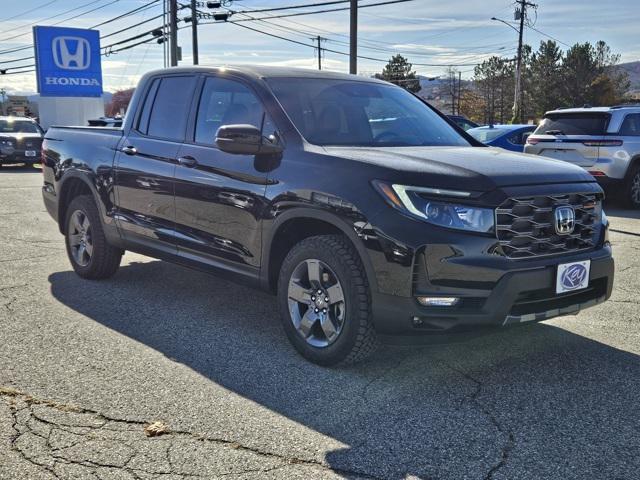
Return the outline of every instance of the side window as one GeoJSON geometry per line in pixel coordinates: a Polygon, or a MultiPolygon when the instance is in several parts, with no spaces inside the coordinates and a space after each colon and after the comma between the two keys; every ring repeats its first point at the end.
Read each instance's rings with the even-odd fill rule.
{"type": "Polygon", "coordinates": [[[620,129],[620,135],[625,136],[640,136],[640,114],[628,114],[625,118],[620,129]]]}
{"type": "Polygon", "coordinates": [[[178,76],[174,77],[166,77],[161,79],[155,96],[155,100],[151,109],[148,124],[147,135],[162,138],[169,140],[180,141],[184,139],[185,128],[187,123],[190,106],[196,80],[194,76],[178,76]]]}
{"type": "MultiPolygon", "coordinates": [[[[196,143],[213,144],[217,130],[221,125],[242,124],[250,124],[262,130],[265,111],[259,99],[244,85],[236,81],[220,78],[208,77],[205,82],[199,104],[196,122],[195,139],[196,143]]],[[[272,123],[271,126],[265,125],[265,128],[273,128],[272,123]]],[[[274,133],[266,129],[267,134],[274,133]]]]}
{"type": "Polygon", "coordinates": [[[523,136],[522,132],[516,132],[508,137],[507,140],[511,143],[515,145],[522,145],[524,144],[522,136],[523,136]]]}
{"type": "Polygon", "coordinates": [[[141,114],[139,119],[138,124],[137,130],[142,133],[146,135],[148,131],[149,119],[150,112],[156,96],[157,90],[161,79],[154,79],[150,87],[144,102],[141,114]]]}

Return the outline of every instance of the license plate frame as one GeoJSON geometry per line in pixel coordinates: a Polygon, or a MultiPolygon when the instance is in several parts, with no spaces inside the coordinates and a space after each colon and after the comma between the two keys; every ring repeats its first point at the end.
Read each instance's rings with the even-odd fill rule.
{"type": "Polygon", "coordinates": [[[36,150],[26,150],[25,153],[25,157],[36,157],[37,155],[37,154],[36,150]]]}
{"type": "Polygon", "coordinates": [[[556,294],[568,293],[585,289],[589,286],[591,260],[585,260],[584,261],[572,262],[561,264],[558,265],[556,273],[556,294]]]}

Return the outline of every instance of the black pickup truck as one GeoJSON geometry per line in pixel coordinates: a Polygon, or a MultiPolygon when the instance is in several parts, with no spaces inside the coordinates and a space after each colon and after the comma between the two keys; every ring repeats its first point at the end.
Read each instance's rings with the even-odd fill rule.
{"type": "Polygon", "coordinates": [[[261,67],[177,68],[150,72],[140,80],[122,128],[50,127],[43,144],[44,202],[65,237],[69,259],[77,274],[86,279],[103,279],[114,275],[126,249],[218,274],[276,293],[284,330],[295,348],[310,361],[325,365],[358,361],[373,351],[379,340],[392,336],[425,337],[541,320],[578,311],[608,299],[613,284],[613,263],[601,188],[587,172],[568,163],[481,146],[437,111],[403,89],[377,80],[317,71],[261,67]]]}

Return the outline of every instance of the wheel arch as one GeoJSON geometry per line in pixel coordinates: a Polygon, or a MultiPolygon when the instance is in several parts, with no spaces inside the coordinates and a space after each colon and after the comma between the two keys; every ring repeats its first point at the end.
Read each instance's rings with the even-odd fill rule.
{"type": "Polygon", "coordinates": [[[261,283],[267,291],[276,292],[278,275],[283,261],[287,254],[295,244],[306,238],[318,235],[331,234],[343,234],[354,247],[364,267],[373,294],[377,289],[377,282],[374,269],[365,246],[353,225],[333,213],[315,209],[305,208],[296,208],[280,215],[274,222],[264,240],[263,247],[263,264],[265,268],[261,269],[261,283]]]}
{"type": "Polygon", "coordinates": [[[91,195],[95,201],[97,196],[92,184],[85,176],[69,172],[68,175],[61,184],[59,188],[58,205],[58,219],[59,229],[62,234],[66,234],[66,216],[68,207],[75,197],[82,195],[91,195]]]}

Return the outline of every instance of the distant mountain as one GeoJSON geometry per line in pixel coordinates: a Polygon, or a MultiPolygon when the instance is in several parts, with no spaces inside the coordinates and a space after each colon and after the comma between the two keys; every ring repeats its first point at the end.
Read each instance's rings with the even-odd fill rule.
{"type": "Polygon", "coordinates": [[[628,74],[630,82],[630,90],[636,90],[640,89],[640,61],[626,63],[620,64],[617,67],[623,70],[628,74]]]}

